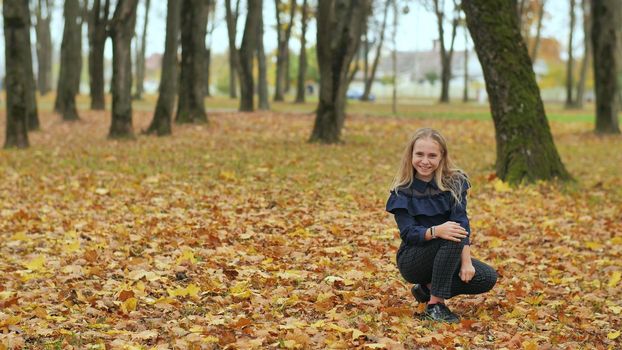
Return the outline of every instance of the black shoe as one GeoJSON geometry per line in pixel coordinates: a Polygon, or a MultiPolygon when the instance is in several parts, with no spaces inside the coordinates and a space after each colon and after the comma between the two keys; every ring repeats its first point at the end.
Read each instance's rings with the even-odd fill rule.
{"type": "Polygon", "coordinates": [[[458,323],[460,320],[458,316],[449,310],[449,309],[445,304],[441,303],[437,303],[435,304],[427,305],[424,315],[427,319],[444,322],[451,323],[458,323]]]}
{"type": "Polygon", "coordinates": [[[411,289],[411,292],[415,298],[419,303],[425,303],[429,301],[430,299],[430,292],[428,288],[424,285],[416,284],[414,284],[411,289]]]}

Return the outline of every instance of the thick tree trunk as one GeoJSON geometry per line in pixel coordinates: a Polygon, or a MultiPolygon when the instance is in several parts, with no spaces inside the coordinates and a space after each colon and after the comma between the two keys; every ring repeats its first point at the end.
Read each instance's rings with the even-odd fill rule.
{"type": "Polygon", "coordinates": [[[511,2],[503,0],[473,0],[462,3],[467,22],[483,70],[495,128],[497,149],[496,171],[499,178],[512,184],[557,178],[564,180],[571,178],[561,161],[555,146],[546,117],[538,86],[525,43],[521,38],[515,10],[511,2]]]}
{"type": "Polygon", "coordinates": [[[28,6],[28,0],[8,1],[4,0],[3,5],[3,22],[4,26],[6,75],[5,79],[6,89],[6,134],[4,148],[25,148],[29,147],[28,134],[28,113],[33,107],[28,105],[32,102],[28,97],[28,90],[34,88],[32,82],[28,82],[28,60],[27,56],[31,55],[30,50],[30,17],[28,6]]]}
{"type": "Polygon", "coordinates": [[[182,52],[178,106],[176,118],[176,123],[204,123],[208,121],[205,109],[204,102],[205,93],[204,90],[204,58],[206,49],[205,41],[208,12],[207,2],[203,0],[183,0],[181,11],[181,40],[182,52]]]}
{"type": "Polygon", "coordinates": [[[274,101],[283,101],[287,82],[289,76],[288,69],[289,44],[296,8],[296,0],[290,0],[289,8],[290,10],[289,23],[282,23],[281,18],[282,8],[282,4],[280,0],[275,0],[275,4],[277,25],[277,54],[276,71],[275,88],[274,101]]]}
{"type": "Polygon", "coordinates": [[[149,15],[150,4],[150,0],[145,0],[145,16],[144,20],[143,25],[142,37],[140,41],[140,45],[137,51],[136,64],[136,83],[135,94],[134,99],[142,99],[142,95],[144,92],[145,66],[146,42],[148,21],[149,15]]]}
{"type": "Polygon", "coordinates": [[[35,27],[36,35],[37,39],[36,44],[37,59],[38,63],[37,82],[38,89],[41,96],[46,95],[52,88],[52,50],[51,31],[50,29],[52,5],[50,0],[46,0],[45,2],[38,0],[36,10],[36,17],[37,21],[35,27]],[[43,9],[45,6],[45,12],[43,9]]]}
{"type": "Polygon", "coordinates": [[[64,15],[65,21],[61,51],[60,73],[59,76],[55,106],[55,111],[62,115],[62,119],[66,121],[74,121],[79,119],[76,107],[75,99],[78,92],[80,78],[81,58],[81,8],[78,0],[66,0],[64,3],[64,15]]]}
{"type": "Polygon", "coordinates": [[[538,11],[538,19],[536,32],[536,36],[534,40],[533,45],[531,49],[530,56],[533,64],[535,64],[540,45],[541,36],[541,32],[544,13],[545,0],[540,0],[538,11]]]}
{"type": "Polygon", "coordinates": [[[577,91],[575,99],[575,104],[577,108],[583,108],[583,104],[586,80],[591,54],[591,18],[589,6],[589,0],[582,0],[581,4],[583,13],[584,46],[584,50],[579,79],[577,83],[577,91]]]}
{"type": "Polygon", "coordinates": [[[259,103],[258,110],[268,110],[270,109],[268,93],[267,77],[266,60],[263,41],[264,31],[263,16],[259,16],[259,21],[257,33],[258,34],[257,45],[258,76],[258,93],[259,103]]]}
{"type": "Polygon", "coordinates": [[[345,119],[345,108],[348,72],[351,61],[357,50],[359,45],[364,22],[369,4],[369,0],[319,0],[317,14],[317,56],[320,74],[320,86],[319,99],[313,131],[309,142],[332,143],[339,143],[345,119]]]}
{"type": "Polygon", "coordinates": [[[618,74],[620,74],[619,52],[620,48],[620,30],[619,25],[622,18],[622,11],[618,0],[592,0],[591,4],[592,22],[592,44],[596,99],[596,125],[595,132],[601,134],[615,134],[620,133],[618,114],[619,102],[619,89],[618,74]]]}
{"type": "Polygon", "coordinates": [[[231,9],[231,0],[225,0],[226,21],[227,25],[229,45],[229,92],[230,98],[237,98],[237,90],[238,92],[237,84],[238,76],[239,58],[236,44],[237,26],[237,21],[239,13],[239,8],[240,0],[237,0],[235,10],[231,9]]]}
{"type": "Polygon", "coordinates": [[[135,29],[136,15],[138,0],[119,0],[110,24],[110,28],[113,45],[113,65],[112,88],[112,120],[108,138],[133,138],[132,119],[132,102],[131,98],[132,76],[131,53],[131,39],[135,29]]]}
{"type": "Polygon", "coordinates": [[[180,16],[181,2],[178,0],[168,0],[167,9],[166,35],[165,42],[165,50],[162,61],[162,70],[159,90],[159,94],[152,122],[146,131],[149,134],[156,133],[158,136],[171,135],[171,122],[175,104],[175,100],[177,92],[178,76],[177,60],[178,38],[180,22],[180,16]]]}
{"type": "Polygon", "coordinates": [[[246,22],[241,46],[239,52],[240,65],[239,66],[240,90],[241,94],[239,111],[245,112],[254,110],[253,100],[254,92],[253,65],[254,52],[256,51],[257,41],[258,37],[257,33],[262,14],[262,0],[248,1],[246,22]]]}
{"type": "Polygon", "coordinates": [[[305,81],[307,68],[306,47],[306,34],[308,22],[308,7],[307,0],[303,0],[302,10],[301,29],[300,49],[298,69],[297,84],[297,90],[295,102],[298,103],[305,103],[305,81]]]}
{"type": "Polygon", "coordinates": [[[107,28],[110,4],[110,0],[105,0],[103,10],[101,6],[101,0],[94,0],[93,8],[90,12],[88,24],[89,52],[88,58],[89,62],[89,68],[91,107],[92,110],[105,110],[104,78],[104,53],[105,43],[107,36],[107,28]]]}
{"type": "Polygon", "coordinates": [[[570,18],[568,46],[568,59],[566,68],[566,97],[565,108],[573,108],[574,98],[573,100],[574,77],[573,39],[576,15],[575,17],[575,0],[570,0],[569,7],[570,14],[570,18]]]}
{"type": "Polygon", "coordinates": [[[374,82],[376,73],[377,67],[379,63],[384,41],[387,18],[389,6],[392,0],[386,0],[381,28],[379,41],[376,47],[376,51],[373,63],[372,64],[371,69],[365,81],[365,84],[363,94],[360,99],[362,101],[369,101],[372,87],[374,82]]]}

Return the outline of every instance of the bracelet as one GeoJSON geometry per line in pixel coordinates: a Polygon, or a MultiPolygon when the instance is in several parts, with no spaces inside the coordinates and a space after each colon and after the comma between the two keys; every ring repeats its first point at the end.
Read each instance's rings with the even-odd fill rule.
{"type": "Polygon", "coordinates": [[[435,231],[435,227],[433,226],[429,229],[431,229],[431,235],[434,240],[436,238],[435,231]]]}

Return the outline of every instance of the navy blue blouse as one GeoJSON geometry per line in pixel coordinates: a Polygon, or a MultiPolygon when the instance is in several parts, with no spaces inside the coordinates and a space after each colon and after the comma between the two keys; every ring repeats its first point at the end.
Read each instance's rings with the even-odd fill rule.
{"type": "Polygon", "coordinates": [[[441,191],[434,180],[427,182],[415,178],[411,186],[391,192],[386,205],[386,210],[394,215],[399,230],[403,245],[418,245],[425,242],[425,233],[428,228],[442,224],[448,221],[458,222],[467,232],[467,236],[464,240],[466,246],[470,244],[469,238],[471,231],[466,209],[467,203],[467,191],[470,186],[467,180],[462,183],[462,201],[458,204],[449,191],[441,191]]]}

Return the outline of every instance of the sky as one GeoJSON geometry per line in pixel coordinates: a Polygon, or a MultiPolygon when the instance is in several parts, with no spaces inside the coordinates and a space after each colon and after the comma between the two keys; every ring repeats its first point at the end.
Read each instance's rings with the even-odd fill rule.
{"type": "MultiPolygon", "coordinates": [[[[408,14],[400,16],[397,34],[397,50],[402,51],[411,51],[428,50],[432,48],[433,42],[438,36],[435,16],[421,5],[419,0],[404,1],[409,6],[408,14]]],[[[543,25],[543,36],[557,38],[565,46],[567,41],[569,17],[567,0],[548,0],[545,8],[548,14],[543,25]]],[[[146,55],[164,52],[166,12],[166,1],[158,0],[151,2],[148,25],[146,55]]],[[[222,53],[228,50],[227,32],[224,17],[224,5],[222,1],[217,1],[215,28],[212,36],[207,39],[214,53],[222,53]]],[[[265,28],[264,43],[266,50],[270,52],[276,48],[275,15],[274,2],[270,0],[264,0],[264,20],[265,28]]],[[[62,38],[63,22],[61,1],[55,0],[56,6],[52,20],[52,38],[54,49],[58,52],[62,38]]],[[[144,0],[139,0],[137,30],[142,31],[144,15],[144,0]]],[[[311,20],[307,35],[307,43],[315,43],[315,23],[311,20]]],[[[464,39],[463,32],[459,31],[456,38],[455,50],[464,50],[464,39]]],[[[4,76],[4,40],[0,40],[0,74],[4,76]]],[[[582,39],[581,23],[578,19],[575,45],[577,49],[581,47],[582,39]]],[[[241,40],[245,15],[243,10],[238,25],[238,45],[241,40]]],[[[295,51],[299,50],[299,41],[292,36],[290,47],[295,51]]],[[[105,54],[108,58],[112,58],[112,50],[110,41],[108,41],[105,54]]],[[[390,40],[390,28],[387,28],[386,40],[390,40]]],[[[87,42],[85,38],[83,51],[87,52],[87,42]]],[[[582,18],[577,8],[577,19],[582,18]]],[[[472,49],[472,43],[468,42],[468,47],[472,49]]],[[[35,39],[34,30],[31,37],[35,39]]],[[[83,33],[86,35],[86,24],[83,33]]],[[[4,36],[2,26],[0,32],[4,36]]],[[[385,47],[390,48],[390,42],[385,47]]],[[[452,1],[445,1],[450,5],[452,1]]],[[[58,62],[57,56],[54,61],[58,62]]]]}

